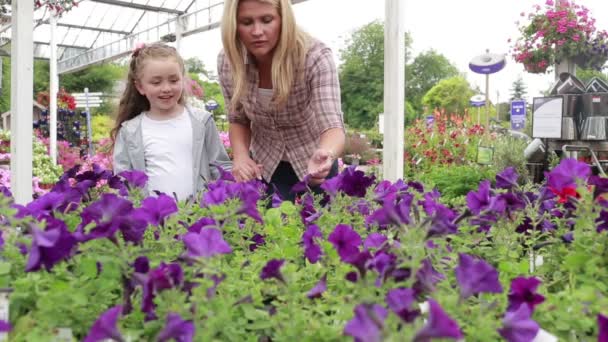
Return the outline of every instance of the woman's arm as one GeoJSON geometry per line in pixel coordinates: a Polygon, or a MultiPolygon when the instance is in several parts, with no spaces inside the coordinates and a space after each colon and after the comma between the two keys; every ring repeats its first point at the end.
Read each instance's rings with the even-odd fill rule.
{"type": "Polygon", "coordinates": [[[249,152],[251,137],[251,130],[249,126],[246,126],[240,123],[231,122],[229,126],[229,137],[234,156],[233,173],[237,181],[247,181],[254,178],[260,179],[262,176],[262,165],[258,164],[249,157],[249,152]]]}
{"type": "Polygon", "coordinates": [[[341,107],[340,90],[338,75],[333,59],[333,55],[329,48],[323,48],[318,54],[318,56],[308,72],[308,80],[311,90],[311,104],[315,113],[320,130],[319,143],[318,147],[309,161],[308,166],[308,172],[311,176],[311,184],[315,185],[323,182],[324,178],[328,175],[334,160],[341,155],[344,149],[345,141],[343,118],[341,107]]]}

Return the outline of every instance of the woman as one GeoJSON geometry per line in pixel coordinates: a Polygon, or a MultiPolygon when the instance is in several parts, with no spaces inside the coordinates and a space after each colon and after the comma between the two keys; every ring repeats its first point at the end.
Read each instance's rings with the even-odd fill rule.
{"type": "Polygon", "coordinates": [[[218,57],[218,74],[229,113],[229,135],[234,156],[232,173],[238,181],[245,181],[255,178],[262,178],[278,191],[283,199],[293,200],[295,196],[291,191],[292,186],[305,178],[317,193],[322,181],[337,174],[336,157],[343,152],[345,138],[338,78],[331,51],[327,46],[300,30],[296,25],[290,0],[226,0],[221,26],[223,45],[224,49],[218,57]]]}

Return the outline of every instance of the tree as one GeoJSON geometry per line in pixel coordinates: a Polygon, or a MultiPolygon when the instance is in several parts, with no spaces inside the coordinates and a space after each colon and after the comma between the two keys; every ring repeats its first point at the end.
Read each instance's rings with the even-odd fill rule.
{"type": "Polygon", "coordinates": [[[474,93],[466,79],[460,76],[456,76],[442,80],[427,92],[422,99],[422,104],[432,109],[434,108],[444,110],[448,113],[465,114],[465,109],[469,107],[469,99],[474,93]]]}
{"type": "MultiPolygon", "coordinates": [[[[378,21],[374,21],[355,31],[347,43],[346,48],[340,51],[342,63],[339,70],[341,88],[342,106],[346,123],[352,127],[361,128],[373,128],[378,119],[378,115],[383,111],[384,75],[384,24],[378,21]]],[[[408,53],[411,42],[410,36],[406,34],[406,63],[408,59],[408,53]]]]}
{"type": "Polygon", "coordinates": [[[203,74],[207,77],[209,77],[210,72],[206,69],[203,61],[196,57],[192,57],[185,60],[184,63],[188,73],[191,74],[203,74]]]}
{"type": "Polygon", "coordinates": [[[422,98],[428,91],[440,81],[444,79],[459,75],[458,69],[443,55],[432,49],[417,55],[411,64],[406,66],[406,94],[407,100],[411,102],[415,110],[419,113],[422,109],[422,98]]]}
{"type": "Polygon", "coordinates": [[[60,86],[70,93],[75,92],[83,92],[85,87],[89,88],[89,92],[97,92],[112,93],[114,86],[118,80],[126,78],[127,68],[129,67],[111,63],[94,65],[83,70],[71,73],[60,75],[60,86]]]}
{"type": "Polygon", "coordinates": [[[511,100],[518,99],[524,99],[527,93],[527,88],[523,81],[521,74],[514,82],[512,85],[511,94],[511,100]]]}

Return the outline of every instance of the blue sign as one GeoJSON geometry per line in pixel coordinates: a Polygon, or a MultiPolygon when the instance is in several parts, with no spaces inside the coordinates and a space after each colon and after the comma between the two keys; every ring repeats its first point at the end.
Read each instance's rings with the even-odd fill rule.
{"type": "Polygon", "coordinates": [[[525,100],[513,100],[511,103],[511,110],[510,114],[511,120],[511,130],[520,130],[525,127],[526,115],[526,104],[525,100]]]}
{"type": "Polygon", "coordinates": [[[219,104],[214,100],[210,100],[205,104],[206,110],[211,111],[212,111],[218,108],[219,106],[219,104]]]}

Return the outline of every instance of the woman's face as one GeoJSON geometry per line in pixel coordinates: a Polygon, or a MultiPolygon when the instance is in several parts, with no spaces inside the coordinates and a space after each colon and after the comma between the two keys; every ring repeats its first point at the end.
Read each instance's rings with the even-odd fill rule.
{"type": "Polygon", "coordinates": [[[249,53],[253,55],[258,62],[271,61],[274,50],[278,42],[281,30],[281,18],[277,10],[273,5],[255,0],[241,0],[238,6],[237,19],[238,37],[245,46],[249,53]]]}

